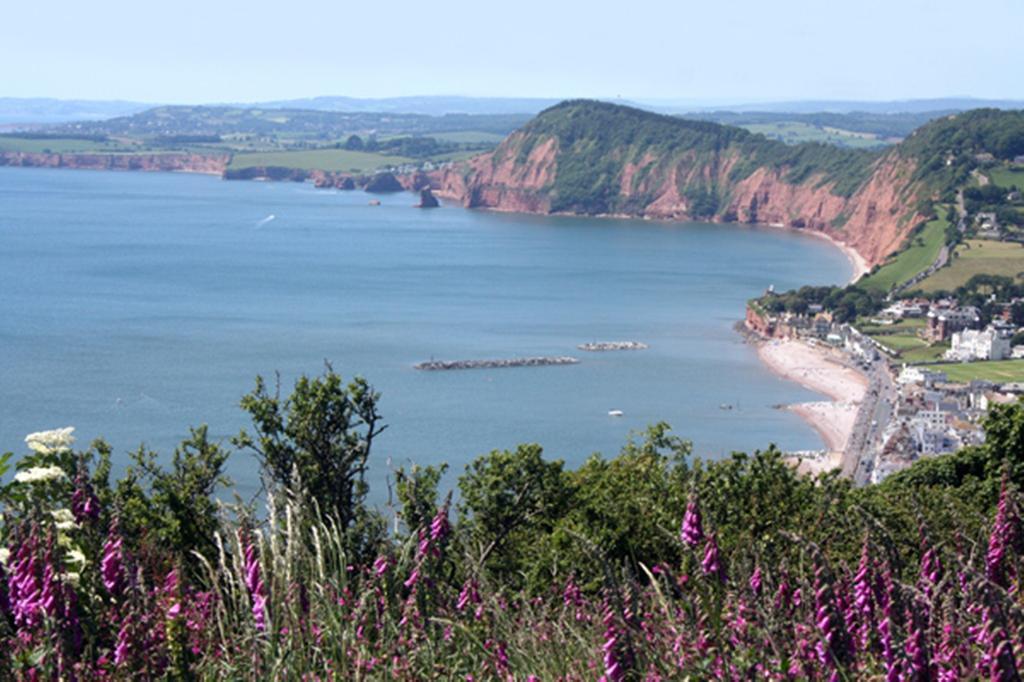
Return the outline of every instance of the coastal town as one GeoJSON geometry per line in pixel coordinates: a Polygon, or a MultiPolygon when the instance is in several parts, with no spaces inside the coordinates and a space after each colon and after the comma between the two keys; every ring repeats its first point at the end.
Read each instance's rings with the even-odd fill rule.
{"type": "Polygon", "coordinates": [[[858,483],[877,483],[921,458],[950,452],[984,441],[983,419],[993,405],[1013,403],[1024,393],[1024,381],[979,378],[1006,366],[1004,362],[1024,358],[1024,345],[1013,341],[1022,328],[1011,321],[1011,312],[1024,301],[1016,299],[1003,306],[1005,313],[982,327],[982,316],[974,306],[959,306],[951,300],[904,299],[891,304],[859,329],[857,323],[839,323],[818,305],[803,313],[768,314],[754,301],[748,306],[745,325],[756,341],[761,359],[778,373],[830,398],[828,402],[805,403],[787,407],[809,422],[826,441],[823,452],[797,453],[802,466],[812,471],[839,468],[858,483]],[[947,349],[931,363],[902,362],[899,351],[886,344],[886,334],[873,333],[876,329],[909,324],[924,339],[947,349]]]}

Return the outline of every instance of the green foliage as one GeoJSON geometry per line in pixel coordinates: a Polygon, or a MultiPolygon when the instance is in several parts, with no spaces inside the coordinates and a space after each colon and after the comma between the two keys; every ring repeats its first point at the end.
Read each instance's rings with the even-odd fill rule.
{"type": "MultiPolygon", "coordinates": [[[[650,155],[662,170],[683,162],[689,167],[703,164],[714,173],[730,154],[740,159],[731,173],[731,181],[743,179],[760,167],[766,166],[785,171],[787,180],[796,184],[818,176],[822,184],[832,184],[832,192],[847,197],[865,182],[879,157],[877,153],[846,150],[823,144],[787,145],[738,128],[704,121],[687,120],[601,102],[573,100],[548,108],[522,129],[527,139],[518,153],[521,160],[542,140],[553,138],[558,141],[557,172],[553,187],[552,210],[591,214],[618,213],[625,208],[620,193],[623,166],[627,163],[637,163],[650,155]]],[[[696,204],[692,211],[695,216],[715,215],[721,206],[718,194],[708,187],[683,187],[683,194],[696,204]]]]}
{"type": "MultiPolygon", "coordinates": [[[[198,570],[194,554],[212,558],[216,547],[215,536],[220,527],[219,506],[215,496],[222,487],[231,486],[231,481],[223,472],[230,452],[209,440],[207,426],[191,429],[191,434],[174,452],[169,471],[158,465],[158,454],[141,447],[131,455],[132,463],[111,493],[100,495],[111,503],[125,533],[132,538],[143,538],[157,542],[172,555],[174,563],[194,571],[198,570]]],[[[106,486],[98,484],[97,489],[102,491],[106,486]]]]}
{"type": "MultiPolygon", "coordinates": [[[[949,455],[925,458],[876,486],[855,488],[836,473],[801,476],[775,447],[710,462],[693,461],[690,445],[657,423],[611,458],[593,456],[574,472],[546,459],[536,444],[488,454],[471,463],[458,483],[463,498],[454,528],[447,524],[448,503],[436,503],[445,466],[398,470],[398,493],[410,534],[384,538],[374,524],[344,527],[308,484],[319,473],[316,446],[334,462],[373,438],[377,397],[362,381],[345,386],[330,369],[321,377],[300,379],[288,399],[270,398],[261,381],[245,401],[261,440],[240,436],[246,448],[258,448],[265,467],[278,458],[313,475],[272,481],[265,517],[230,520],[215,513],[226,453],[199,428],[179,447],[167,471],[142,447],[120,481],[110,484],[110,447],[98,442],[86,453],[71,450],[69,429],[37,434],[13,481],[1,488],[2,532],[20,608],[53,609],[36,623],[9,618],[0,623],[0,664],[12,679],[60,679],[68,661],[81,662],[87,679],[302,679],[321,674],[342,679],[462,679],[471,674],[490,678],[590,679],[610,650],[636,672],[668,679],[725,677],[723,665],[783,678],[793,656],[804,656],[803,668],[819,660],[812,647],[830,589],[850,596],[861,548],[865,546],[874,577],[894,572],[891,594],[930,611],[929,642],[939,642],[943,622],[979,626],[983,604],[1006,604],[1014,633],[1020,629],[1019,494],[1024,482],[1024,404],[994,407],[985,423],[986,443],[949,455]],[[699,500],[707,542],[693,549],[680,541],[680,522],[689,499],[699,500]],[[91,488],[103,503],[103,516],[65,520],[74,495],[91,488]],[[920,568],[926,549],[944,568],[936,579],[920,568]],[[705,567],[712,547],[723,570],[705,567]],[[991,525],[998,499],[1002,521],[991,525]]],[[[859,647],[853,676],[880,673],[884,658],[878,647],[859,647]]],[[[900,607],[892,624],[901,648],[912,629],[900,607]]],[[[959,633],[972,656],[985,653],[959,633]]],[[[860,623],[870,636],[874,615],[860,623]]]]}
{"type": "Polygon", "coordinates": [[[875,313],[884,306],[884,293],[876,289],[863,287],[859,283],[846,287],[836,287],[824,286],[820,287],[806,286],[791,291],[766,295],[757,300],[758,305],[765,311],[776,314],[786,312],[801,314],[806,313],[810,304],[822,305],[824,309],[832,311],[835,321],[842,323],[852,322],[858,318],[875,313]]]}
{"type": "Polygon", "coordinates": [[[420,466],[413,464],[407,472],[403,467],[395,471],[396,481],[395,491],[401,507],[398,514],[408,530],[413,530],[428,526],[438,506],[438,490],[441,479],[448,468],[447,464],[443,463],[439,465],[420,466]]]}
{"type": "Polygon", "coordinates": [[[465,474],[459,478],[458,485],[461,493],[460,512],[465,518],[465,541],[473,561],[505,584],[516,585],[521,574],[528,571],[537,538],[551,531],[554,522],[562,516],[571,498],[571,484],[563,469],[563,461],[545,461],[539,445],[522,445],[513,451],[494,451],[467,466],[465,474]]]}
{"type": "MultiPolygon", "coordinates": [[[[856,283],[858,287],[876,291],[887,292],[894,287],[907,281],[925,270],[934,263],[942,247],[947,241],[948,230],[951,225],[944,219],[938,218],[918,226],[909,236],[905,248],[879,269],[856,283]]],[[[953,224],[952,229],[957,230],[953,224]]]]}
{"type": "Polygon", "coordinates": [[[364,476],[373,441],[384,429],[377,408],[378,396],[363,378],[356,378],[346,386],[339,375],[328,366],[323,376],[313,378],[303,375],[295,383],[293,392],[283,401],[278,393],[270,394],[262,377],[257,377],[255,390],[242,398],[241,406],[252,418],[255,436],[243,431],[233,440],[236,446],[250,450],[255,454],[270,484],[280,489],[297,488],[319,504],[324,513],[336,519],[343,529],[349,529],[364,512],[363,503],[368,489],[364,476]]]}
{"type": "Polygon", "coordinates": [[[1012,159],[1024,145],[1024,112],[993,109],[978,109],[937,119],[918,129],[898,147],[900,154],[918,161],[914,177],[925,182],[928,187],[938,193],[966,184],[970,171],[977,167],[976,155],[988,153],[999,159],[1012,159]]]}

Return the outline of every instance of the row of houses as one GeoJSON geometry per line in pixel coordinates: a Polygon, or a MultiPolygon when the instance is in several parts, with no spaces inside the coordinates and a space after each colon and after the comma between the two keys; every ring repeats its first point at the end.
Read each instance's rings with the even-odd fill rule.
{"type": "Polygon", "coordinates": [[[1024,388],[1017,384],[1000,385],[985,381],[974,381],[967,383],[951,383],[946,373],[938,369],[913,366],[904,366],[897,376],[898,395],[891,420],[885,428],[872,472],[872,482],[879,482],[893,473],[909,466],[919,458],[953,452],[963,447],[984,442],[984,431],[981,425],[984,416],[993,405],[1015,401],[1024,388]]]}

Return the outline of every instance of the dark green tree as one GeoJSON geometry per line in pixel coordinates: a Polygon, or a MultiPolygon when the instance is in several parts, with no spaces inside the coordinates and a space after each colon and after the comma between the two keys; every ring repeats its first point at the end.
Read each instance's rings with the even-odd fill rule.
{"type": "Polygon", "coordinates": [[[365,513],[364,500],[368,490],[365,474],[373,441],[384,429],[377,407],[379,396],[363,378],[356,378],[346,386],[340,376],[328,365],[322,376],[313,378],[303,375],[296,382],[292,393],[287,398],[281,399],[279,388],[271,395],[262,377],[257,377],[255,390],[242,398],[241,405],[251,416],[255,433],[251,435],[243,430],[233,443],[255,453],[270,484],[282,490],[293,489],[297,482],[302,490],[291,490],[317,502],[323,514],[333,516],[346,531],[365,513]]]}
{"type": "Polygon", "coordinates": [[[561,460],[547,461],[542,457],[542,448],[537,444],[521,445],[514,451],[494,451],[470,464],[458,483],[461,494],[460,510],[467,548],[479,567],[484,567],[495,576],[516,584],[529,562],[529,555],[521,551],[549,531],[563,514],[571,498],[571,488],[561,460]]]}

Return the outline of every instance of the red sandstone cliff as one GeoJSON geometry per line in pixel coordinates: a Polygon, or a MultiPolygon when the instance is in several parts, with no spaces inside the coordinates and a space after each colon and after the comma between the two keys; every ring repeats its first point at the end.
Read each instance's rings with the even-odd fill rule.
{"type": "Polygon", "coordinates": [[[176,152],[131,154],[127,153],[69,153],[65,154],[51,153],[0,152],[0,166],[64,168],[100,170],[124,170],[190,172],[214,174],[223,174],[230,160],[230,155],[208,155],[176,152]]]}
{"type": "MultiPolygon", "coordinates": [[[[811,173],[799,181],[789,181],[790,167],[766,164],[746,174],[733,172],[737,164],[747,161],[739,145],[727,143],[718,148],[651,150],[635,143],[628,149],[613,148],[609,155],[616,173],[612,187],[617,189],[614,214],[646,218],[771,224],[818,231],[855,250],[871,268],[897,249],[921,218],[914,211],[920,189],[912,179],[916,163],[893,150],[878,157],[869,168],[862,185],[845,196],[836,190],[824,172],[811,173]],[[688,198],[696,188],[714,188],[718,201],[712,214],[697,214],[688,198]]],[[[557,197],[559,166],[567,154],[574,154],[589,142],[575,129],[563,137],[533,130],[528,126],[507,138],[496,150],[431,175],[431,185],[438,196],[472,207],[514,212],[551,213],[557,197]],[[574,147],[569,151],[561,149],[561,140],[567,138],[574,147]]],[[[603,181],[596,173],[590,180],[603,181]]],[[[579,158],[574,171],[579,174],[579,158]]]]}

